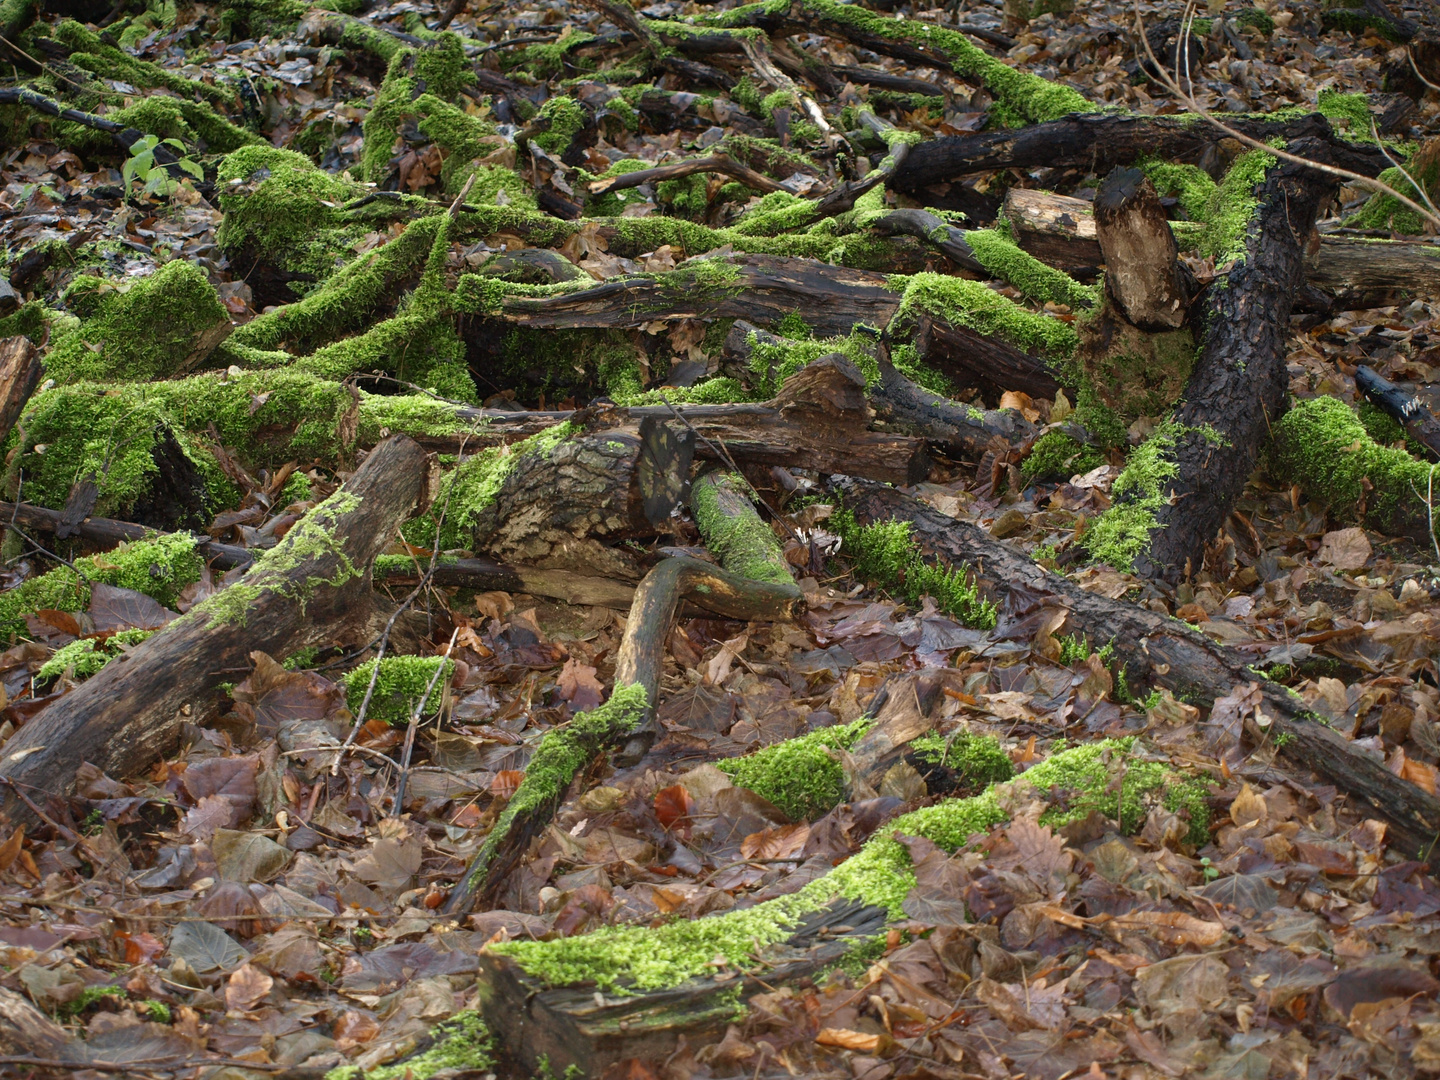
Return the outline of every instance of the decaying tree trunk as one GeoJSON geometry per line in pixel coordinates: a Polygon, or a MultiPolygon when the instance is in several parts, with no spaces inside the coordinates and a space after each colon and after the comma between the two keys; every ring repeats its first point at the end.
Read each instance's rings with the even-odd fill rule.
{"type": "MultiPolygon", "coordinates": [[[[1244,261],[1229,272],[1226,287],[1209,290],[1205,320],[1208,331],[1176,417],[1173,450],[1174,475],[1159,485],[1164,497],[1156,509],[1148,546],[1135,561],[1137,573],[1177,581],[1201,567],[1205,545],[1216,536],[1255,466],[1272,422],[1285,407],[1288,381],[1285,363],[1288,320],[1296,291],[1303,279],[1302,251],[1322,202],[1330,197],[1335,181],[1318,171],[1286,163],[1274,168],[1258,191],[1258,206],[1248,228],[1244,261]]],[[[1291,153],[1323,161],[1326,144],[1310,138],[1291,145],[1291,153]]]]}
{"type": "Polygon", "coordinates": [[[1109,642],[1134,683],[1143,678],[1197,704],[1208,706],[1220,698],[1254,685],[1260,710],[1267,719],[1261,738],[1285,734],[1283,757],[1336,785],[1368,813],[1387,822],[1396,849],[1440,866],[1434,838],[1440,834],[1440,799],[1390,772],[1379,758],[1370,756],[1320,720],[1284,687],[1256,675],[1246,658],[1218,644],[1182,622],[1131,603],[1102,597],[1048,571],[1025,555],[973,525],[948,516],[905,494],[870,482],[845,479],[835,485],[862,525],[901,519],[911,524],[911,535],[924,555],[947,565],[971,568],[985,593],[1001,604],[1012,588],[1022,588],[1068,610],[1063,632],[1086,636],[1097,648],[1109,642]]]}
{"type": "Polygon", "coordinates": [[[247,669],[253,651],[285,656],[304,646],[369,640],[376,623],[384,620],[383,604],[371,590],[370,564],[392,539],[399,524],[427,505],[431,472],[425,451],[405,436],[393,436],[376,448],[352,479],[293,528],[259,566],[36,715],[6,743],[0,778],[8,787],[3,809],[15,821],[30,820],[31,812],[15,794],[16,786],[60,795],[73,790],[75,769],[87,760],[112,775],[135,775],[171,750],[185,715],[207,708],[218,685],[233,671],[247,669]]]}
{"type": "Polygon", "coordinates": [[[923,363],[944,374],[960,389],[979,386],[997,395],[1007,390],[1021,391],[1036,399],[1052,399],[1061,386],[1045,361],[996,338],[985,336],[969,328],[930,314],[921,314],[917,319],[913,343],[923,363]]]}
{"type": "Polygon", "coordinates": [[[1125,321],[1143,331],[1175,330],[1185,323],[1189,297],[1179,268],[1177,244],[1154,187],[1139,169],[1127,168],[1114,170],[1097,191],[1094,213],[1097,240],[1107,269],[1105,280],[1106,300],[1125,321]]]}
{"type": "Polygon", "coordinates": [[[43,375],[43,369],[37,350],[23,335],[0,340],[0,443],[6,439],[43,375]]]}

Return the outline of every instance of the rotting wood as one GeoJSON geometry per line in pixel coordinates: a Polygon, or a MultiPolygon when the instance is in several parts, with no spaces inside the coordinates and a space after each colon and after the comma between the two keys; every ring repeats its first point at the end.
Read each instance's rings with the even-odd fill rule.
{"type": "Polygon", "coordinates": [[[1176,329],[1186,322],[1189,296],[1178,266],[1178,247],[1153,185],[1139,169],[1115,169],[1101,185],[1096,198],[1094,213],[1096,236],[1106,266],[1105,287],[1106,299],[1120,316],[1140,330],[1176,329]]]}
{"type": "Polygon", "coordinates": [[[36,715],[6,743],[0,778],[7,786],[3,809],[14,821],[31,821],[31,811],[15,794],[15,787],[63,795],[73,789],[76,768],[86,760],[112,775],[135,775],[171,750],[185,716],[204,711],[226,672],[248,668],[252,651],[284,656],[307,645],[369,640],[373,627],[385,620],[384,603],[371,590],[371,563],[390,541],[400,523],[427,505],[431,471],[425,451],[405,436],[392,436],[375,449],[352,479],[292,529],[264,561],[239,580],[141,644],[127,655],[36,715]]]}

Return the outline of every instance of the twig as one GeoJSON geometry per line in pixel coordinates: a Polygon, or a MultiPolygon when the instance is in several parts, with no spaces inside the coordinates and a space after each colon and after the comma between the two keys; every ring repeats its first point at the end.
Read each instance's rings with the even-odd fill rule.
{"type": "Polygon", "coordinates": [[[447,659],[453,651],[460,627],[457,625],[452,632],[452,636],[444,651],[440,656],[440,661],[423,694],[411,713],[403,746],[391,816],[398,817],[401,813],[416,733],[420,718],[441,675],[445,671],[447,659]]]}
{"type": "MultiPolygon", "coordinates": [[[[1182,101],[1191,111],[1216,128],[1245,145],[1268,153],[1279,159],[1307,167],[1382,194],[1390,195],[1415,212],[1440,231],[1440,217],[1384,182],[1355,172],[1300,156],[1262,142],[1222,122],[1201,106],[1192,94],[1182,89],[1179,81],[1182,51],[1178,49],[1174,75],[1159,62],[1145,35],[1145,25],[1137,1],[1135,15],[1140,41],[1162,85],[1182,101]]],[[[1194,0],[1189,0],[1182,20],[1181,37],[1184,44],[1183,54],[1188,65],[1188,36],[1195,17],[1194,0]]]]}

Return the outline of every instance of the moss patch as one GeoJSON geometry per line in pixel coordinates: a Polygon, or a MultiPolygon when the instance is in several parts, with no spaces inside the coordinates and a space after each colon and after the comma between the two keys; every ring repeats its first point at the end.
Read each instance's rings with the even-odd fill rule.
{"type": "Polygon", "coordinates": [[[1042,436],[1034,445],[1022,466],[1022,473],[1028,482],[1053,478],[1067,479],[1078,473],[1084,473],[1104,463],[1102,455],[1093,447],[1086,446],[1060,431],[1051,431],[1042,436]]]}
{"type": "Polygon", "coordinates": [[[873,724],[873,719],[861,718],[849,724],[826,728],[767,747],[745,757],[721,761],[716,764],[737,786],[754,792],[775,805],[794,821],[813,821],[843,800],[846,789],[844,772],[837,758],[827,751],[848,750],[873,724]]]}
{"type": "Polygon", "coordinates": [[[708,548],[727,570],[759,582],[793,586],[793,578],[780,545],[773,532],[759,517],[750,502],[750,489],[743,479],[733,474],[712,475],[696,481],[692,489],[691,502],[696,524],[708,548]],[[724,512],[721,505],[721,494],[729,494],[731,504],[740,507],[739,512],[732,515],[724,512]]]}
{"type": "Polygon", "coordinates": [[[989,337],[999,338],[1024,351],[1055,361],[1067,360],[1075,351],[1079,340],[1076,331],[1065,322],[1029,311],[981,283],[934,273],[921,273],[906,277],[898,276],[890,280],[890,287],[902,293],[901,304],[892,320],[892,328],[902,327],[920,313],[929,314],[989,337]]]}
{"type": "Polygon", "coordinates": [[[139,644],[155,632],[150,630],[131,629],[120,631],[104,639],[81,638],[61,648],[42,665],[36,676],[39,680],[51,680],[59,677],[68,671],[73,678],[83,680],[97,673],[111,661],[125,652],[127,647],[139,644]]]}
{"type": "MultiPolygon", "coordinates": [[[[447,683],[454,673],[454,661],[439,657],[400,656],[383,658],[379,662],[379,671],[367,716],[397,726],[406,725],[418,706],[423,711],[436,709],[443,698],[447,683]],[[426,692],[442,663],[445,669],[427,698],[426,692]]],[[[344,678],[348,708],[357,715],[376,667],[376,661],[371,660],[349,672],[344,678]]]]}
{"type": "Polygon", "coordinates": [[[1112,485],[1113,505],[1099,516],[1083,535],[1082,543],[1095,559],[1123,571],[1131,571],[1135,559],[1148,547],[1151,533],[1159,526],[1157,512],[1169,500],[1163,485],[1178,474],[1178,466],[1173,459],[1173,451],[1181,429],[1172,422],[1168,422],[1153,432],[1149,439],[1132,453],[1124,470],[1112,485]]]}
{"type": "Polygon", "coordinates": [[[961,783],[970,787],[981,787],[1010,780],[1014,775],[1014,764],[994,737],[959,730],[947,736],[932,732],[909,742],[908,749],[919,761],[948,769],[958,774],[961,783]]]}

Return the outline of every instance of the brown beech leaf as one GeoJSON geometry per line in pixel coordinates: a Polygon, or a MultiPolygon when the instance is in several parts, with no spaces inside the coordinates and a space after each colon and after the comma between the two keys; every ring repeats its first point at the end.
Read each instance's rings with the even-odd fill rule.
{"type": "Polygon", "coordinates": [[[269,993],[275,983],[271,976],[248,963],[236,969],[230,976],[225,986],[225,998],[227,1009],[237,1012],[248,1012],[263,998],[269,993]]]}
{"type": "Polygon", "coordinates": [[[595,709],[601,704],[603,697],[603,686],[596,676],[596,668],[590,665],[581,663],[572,657],[566,661],[557,679],[557,688],[560,698],[571,703],[576,711],[586,711],[595,709]]]}
{"type": "Polygon", "coordinates": [[[804,822],[790,825],[783,825],[747,835],[741,842],[741,855],[747,859],[781,859],[791,857],[803,849],[810,835],[810,826],[804,822]]]}
{"type": "Polygon", "coordinates": [[[815,1038],[816,1044],[870,1054],[878,1053],[885,1037],[879,1034],[870,1034],[848,1029],[832,1028],[822,1028],[815,1038]]]}
{"type": "Polygon", "coordinates": [[[1324,990],[1324,999],[1329,1006],[1348,1020],[1357,1006],[1417,995],[1433,995],[1440,987],[1440,983],[1421,967],[1396,965],[1366,967],[1344,971],[1324,990]]]}
{"type": "Polygon", "coordinates": [[[1139,911],[1113,917],[1109,925],[1119,930],[1141,933],[1169,945],[1180,946],[1193,945],[1207,947],[1217,943],[1225,936],[1225,929],[1222,923],[1209,922],[1183,912],[1171,911],[1139,911]]]}
{"type": "Polygon", "coordinates": [[[1229,811],[1232,822],[1238,826],[1247,826],[1262,822],[1267,818],[1267,805],[1263,795],[1254,791],[1246,782],[1240,792],[1233,801],[1229,811]]]}
{"type": "Polygon", "coordinates": [[[658,791],[654,798],[654,807],[657,818],[662,826],[668,829],[679,825],[688,824],[690,815],[694,808],[694,800],[687,788],[680,784],[676,784],[658,791]]]}

